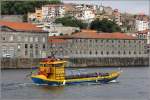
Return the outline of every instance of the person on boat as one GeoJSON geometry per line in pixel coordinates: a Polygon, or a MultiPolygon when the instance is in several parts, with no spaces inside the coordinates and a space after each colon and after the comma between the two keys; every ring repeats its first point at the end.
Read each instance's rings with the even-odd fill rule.
{"type": "Polygon", "coordinates": [[[50,75],[50,68],[48,67],[41,67],[39,70],[39,74],[38,72],[39,75],[43,75],[47,77],[50,75]]]}

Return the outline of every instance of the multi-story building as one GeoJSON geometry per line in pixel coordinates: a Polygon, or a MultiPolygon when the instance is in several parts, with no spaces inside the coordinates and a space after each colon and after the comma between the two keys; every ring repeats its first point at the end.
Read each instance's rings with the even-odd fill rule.
{"type": "Polygon", "coordinates": [[[135,26],[137,31],[141,31],[149,29],[149,24],[150,24],[148,16],[147,16],[143,14],[139,15],[137,15],[135,19],[135,22],[136,26],[135,26]]]}
{"type": "Polygon", "coordinates": [[[37,20],[36,18],[36,14],[34,13],[28,13],[27,17],[28,15],[28,22],[33,22],[37,20]]]}
{"type": "Polygon", "coordinates": [[[47,56],[47,41],[48,33],[43,31],[39,28],[38,29],[35,25],[28,23],[16,22],[0,21],[0,58],[2,57],[19,58],[42,58],[47,56]]]}
{"type": "Polygon", "coordinates": [[[134,15],[126,13],[122,13],[121,16],[122,16],[121,19],[122,24],[121,27],[123,32],[128,32],[132,33],[136,32],[135,25],[135,20],[134,15]]]}
{"type": "Polygon", "coordinates": [[[147,44],[150,44],[150,29],[149,29],[142,31],[138,31],[136,34],[137,38],[142,39],[147,39],[147,44]]]}
{"type": "Polygon", "coordinates": [[[117,10],[119,9],[114,9],[113,14],[112,13],[113,16],[113,20],[117,23],[115,24],[122,25],[121,18],[121,13],[117,10]]]}
{"type": "Polygon", "coordinates": [[[49,4],[51,5],[46,5],[42,6],[42,11],[43,19],[44,21],[48,21],[61,17],[63,17],[65,12],[64,9],[64,5],[62,4],[55,4],[57,5],[53,4],[49,4]]]}
{"type": "Polygon", "coordinates": [[[65,7],[65,13],[68,15],[73,16],[79,20],[82,20],[88,23],[89,22],[91,22],[95,17],[95,15],[94,6],[90,5],[78,4],[75,5],[71,4],[66,4],[65,7]],[[68,9],[69,8],[71,9],[68,9]]]}
{"type": "Polygon", "coordinates": [[[49,43],[52,44],[48,47],[53,47],[53,50],[52,49],[48,49],[53,51],[51,51],[49,52],[54,52],[56,57],[74,59],[75,62],[78,59],[83,60],[82,63],[83,64],[88,63],[88,60],[85,59],[92,59],[92,61],[91,63],[95,61],[95,62],[97,61],[97,63],[101,61],[98,60],[100,58],[130,58],[147,57],[147,52],[145,47],[147,42],[147,40],[145,39],[138,39],[124,33],[98,33],[94,31],[83,31],[70,36],[57,37],[53,38],[49,37],[49,43]],[[55,42],[56,41],[58,42],[55,42]]]}
{"type": "Polygon", "coordinates": [[[40,8],[36,8],[35,11],[35,13],[28,13],[28,22],[41,22],[43,19],[42,10],[40,8]]]}

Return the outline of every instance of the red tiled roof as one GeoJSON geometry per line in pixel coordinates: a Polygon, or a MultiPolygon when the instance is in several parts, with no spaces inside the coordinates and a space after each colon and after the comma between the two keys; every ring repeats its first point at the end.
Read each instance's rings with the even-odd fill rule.
{"type": "Polygon", "coordinates": [[[0,19],[0,26],[6,26],[17,31],[32,31],[41,32],[45,32],[40,28],[36,27],[36,25],[29,23],[18,22],[14,22],[2,21],[0,19]]]}
{"type": "Polygon", "coordinates": [[[49,36],[49,43],[63,43],[67,40],[64,39],[73,38],[80,38],[95,39],[135,39],[137,38],[130,35],[128,35],[124,33],[118,33],[120,32],[112,33],[97,33],[96,31],[92,30],[81,30],[83,31],[74,34],[70,36],[49,36]]]}
{"type": "Polygon", "coordinates": [[[65,42],[64,38],[63,40],[64,36],[49,36],[48,41],[50,43],[61,43],[65,42]]]}
{"type": "Polygon", "coordinates": [[[91,38],[104,39],[136,39],[136,38],[130,35],[128,35],[124,33],[118,33],[120,32],[112,33],[96,33],[98,32],[91,30],[93,31],[82,31],[71,36],[73,38],[91,38]]]}

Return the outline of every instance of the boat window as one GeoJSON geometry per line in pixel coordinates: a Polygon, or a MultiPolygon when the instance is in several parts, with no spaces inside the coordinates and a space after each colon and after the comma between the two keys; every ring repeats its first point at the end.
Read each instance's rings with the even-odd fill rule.
{"type": "Polygon", "coordinates": [[[40,64],[40,67],[47,67],[49,65],[45,64],[40,64]]]}
{"type": "Polygon", "coordinates": [[[45,65],[41,64],[38,66],[42,67],[45,65]]]}

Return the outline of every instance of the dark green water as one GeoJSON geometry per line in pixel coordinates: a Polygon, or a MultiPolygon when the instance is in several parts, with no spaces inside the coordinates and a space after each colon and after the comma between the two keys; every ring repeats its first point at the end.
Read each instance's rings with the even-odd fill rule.
{"type": "MultiPolygon", "coordinates": [[[[28,78],[26,78],[26,76],[30,71],[29,69],[21,70],[22,69],[16,70],[2,70],[1,73],[1,81],[2,79],[1,88],[1,98],[5,100],[33,100],[150,100],[150,68],[148,67],[138,68],[140,67],[134,67],[130,68],[122,68],[123,72],[119,78],[114,82],[107,84],[85,84],[65,86],[38,86],[32,83],[32,81],[28,78]]],[[[100,72],[107,71],[112,71],[119,70],[116,68],[86,68],[79,71],[90,72],[91,72],[102,71],[100,72]]],[[[76,73],[76,71],[69,71],[73,69],[67,69],[67,73],[70,74],[71,72],[76,73]]]]}

